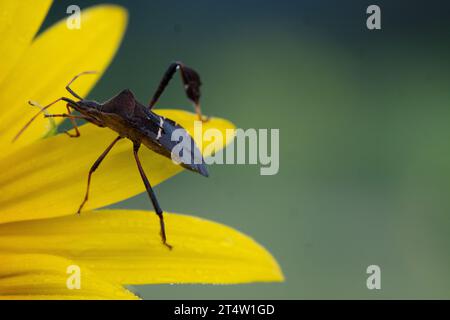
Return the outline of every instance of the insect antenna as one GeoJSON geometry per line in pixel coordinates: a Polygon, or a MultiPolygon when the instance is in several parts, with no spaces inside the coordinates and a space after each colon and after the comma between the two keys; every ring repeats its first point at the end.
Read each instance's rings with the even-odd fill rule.
{"type": "Polygon", "coordinates": [[[28,101],[29,105],[35,106],[40,108],[40,111],[32,117],[16,135],[12,140],[12,142],[15,142],[31,124],[39,115],[43,113],[45,114],[47,109],[51,106],[60,101],[64,101],[68,102],[69,105],[74,104],[76,105],[76,102],[70,99],[63,97],[57,99],[51,103],[45,106],[42,106],[37,103],[38,102],[28,101]]]}

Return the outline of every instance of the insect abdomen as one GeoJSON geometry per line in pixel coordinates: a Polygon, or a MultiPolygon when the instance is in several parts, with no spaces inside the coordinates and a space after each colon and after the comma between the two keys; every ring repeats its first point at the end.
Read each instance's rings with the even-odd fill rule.
{"type": "Polygon", "coordinates": [[[158,115],[150,111],[147,112],[152,114],[148,116],[149,122],[148,126],[143,130],[145,134],[142,140],[143,144],[154,151],[175,161],[186,169],[199,173],[204,176],[208,176],[207,168],[201,153],[194,141],[194,140],[184,128],[178,125],[172,120],[158,115]]]}

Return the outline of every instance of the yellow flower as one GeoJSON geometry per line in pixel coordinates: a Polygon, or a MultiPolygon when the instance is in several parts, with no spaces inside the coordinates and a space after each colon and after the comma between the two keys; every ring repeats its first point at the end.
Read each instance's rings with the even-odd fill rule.
{"type": "MultiPolygon", "coordinates": [[[[50,0],[0,1],[0,53],[1,57],[0,82],[0,144],[2,152],[0,158],[0,298],[113,299],[133,299],[137,297],[121,286],[130,284],[175,283],[242,283],[258,281],[281,281],[283,277],[278,264],[266,250],[250,238],[228,227],[198,218],[176,214],[166,214],[166,225],[170,242],[175,248],[171,251],[161,245],[158,219],[152,211],[100,210],[83,212],[81,216],[74,215],[85,191],[88,168],[115,137],[115,132],[88,124],[80,127],[81,137],[73,140],[62,134],[44,138],[49,129],[46,121],[42,116],[12,145],[11,140],[20,128],[37,111],[25,103],[30,99],[46,103],[66,94],[64,86],[73,75],[85,70],[100,70],[100,74],[80,79],[75,86],[78,94],[85,96],[108,65],[117,49],[126,27],[127,12],[119,6],[101,5],[83,11],[80,30],[69,30],[63,20],[34,38],[51,4],[50,0]],[[70,266],[79,266],[81,289],[69,289],[67,283],[70,274],[66,272],[70,266]]],[[[145,191],[132,157],[131,142],[123,140],[118,142],[94,176],[89,200],[86,205],[86,210],[93,210],[128,198],[145,191]]],[[[141,152],[142,162],[152,184],[156,185],[182,170],[171,161],[143,148],[141,152]]],[[[195,114],[177,110],[157,110],[159,114],[169,117],[182,125],[192,133],[195,114]]],[[[226,129],[234,129],[233,123],[213,117],[202,129],[216,128],[225,134],[226,129]]],[[[234,136],[228,131],[227,142],[216,141],[216,150],[223,148],[234,136]]],[[[52,113],[65,112],[63,103],[52,106],[52,113]]]]}

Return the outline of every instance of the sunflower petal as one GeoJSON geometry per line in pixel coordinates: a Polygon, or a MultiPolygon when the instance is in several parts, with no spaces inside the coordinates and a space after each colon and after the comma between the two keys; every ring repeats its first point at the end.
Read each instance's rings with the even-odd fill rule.
{"type": "Polygon", "coordinates": [[[0,251],[11,251],[23,253],[48,253],[63,256],[79,262],[109,280],[125,284],[168,283],[210,283],[221,284],[263,281],[283,281],[283,275],[277,263],[268,251],[247,236],[227,226],[197,218],[175,214],[165,215],[169,242],[174,246],[173,250],[169,250],[161,244],[158,219],[154,213],[148,211],[102,210],[86,213],[81,215],[11,223],[0,225],[0,251]]]}
{"type": "Polygon", "coordinates": [[[0,299],[94,299],[137,299],[137,297],[130,292],[119,286],[106,281],[86,268],[70,260],[60,257],[42,254],[0,254],[0,299]],[[79,289],[75,286],[76,282],[72,283],[70,277],[79,271],[80,276],[79,289]]]}
{"type": "MultiPolygon", "coordinates": [[[[89,168],[117,135],[114,131],[89,124],[81,127],[81,138],[72,139],[63,134],[39,141],[21,149],[0,160],[0,167],[5,169],[0,175],[0,222],[50,217],[71,214],[76,212],[84,196],[89,168]]],[[[123,140],[118,142],[93,175],[89,200],[86,204],[85,209],[99,208],[128,198],[144,191],[144,186],[138,172],[132,153],[132,145],[130,141],[123,140]]],[[[141,148],[140,157],[149,179],[154,186],[183,170],[169,159],[163,157],[146,148],[141,148]]],[[[203,143],[204,148],[213,144],[218,151],[233,139],[234,127],[229,121],[214,118],[203,124],[202,129],[216,128],[226,137],[226,141],[215,140],[209,144],[203,143]]],[[[170,118],[182,125],[193,134],[193,123],[197,119],[194,114],[183,111],[167,110],[158,110],[159,114],[170,118]]]]}
{"type": "MultiPolygon", "coordinates": [[[[115,53],[125,30],[127,15],[126,11],[120,7],[111,5],[100,5],[83,11],[81,15],[81,29],[68,29],[65,19],[48,29],[35,40],[6,79],[0,89],[0,105],[2,109],[0,116],[0,144],[4,153],[10,152],[44,136],[48,129],[48,121],[42,117],[38,117],[33,123],[13,145],[11,141],[23,125],[39,110],[31,107],[27,104],[28,100],[38,101],[42,106],[62,96],[68,96],[65,86],[75,75],[83,71],[96,70],[100,73],[82,77],[74,83],[73,88],[79,95],[84,96],[92,88],[108,65],[115,53]]],[[[66,111],[64,103],[57,103],[50,109],[52,113],[61,113],[66,111]]]]}
{"type": "Polygon", "coordinates": [[[39,27],[44,19],[51,4],[52,0],[43,0],[39,1],[31,0],[12,1],[4,0],[0,0],[0,58],[0,84],[15,65],[31,42],[39,27]]]}

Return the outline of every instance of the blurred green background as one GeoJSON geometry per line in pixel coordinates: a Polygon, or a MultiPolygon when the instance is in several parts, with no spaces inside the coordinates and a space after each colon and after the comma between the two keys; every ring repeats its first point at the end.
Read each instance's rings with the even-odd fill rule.
{"type": "MultiPolygon", "coordinates": [[[[450,5],[444,1],[375,1],[382,9],[382,31],[369,31],[366,27],[366,9],[373,1],[205,1],[154,0],[150,1],[111,1],[129,8],[130,20],[126,36],[113,63],[89,97],[101,101],[128,87],[144,102],[150,98],[169,62],[178,59],[199,70],[203,81],[203,106],[205,113],[231,119],[239,128],[280,128],[280,172],[273,176],[260,176],[258,165],[217,165],[210,167],[210,179],[185,172],[157,187],[157,193],[163,207],[168,211],[191,214],[221,222],[247,233],[270,250],[280,263],[286,276],[286,283],[225,286],[195,285],[159,285],[132,287],[147,299],[208,298],[280,298],[292,299],[315,298],[450,298],[450,139],[450,5]],[[372,264],[380,265],[382,274],[382,290],[366,289],[366,267],[372,264]]],[[[177,78],[162,97],[159,106],[192,109],[177,78]]],[[[103,1],[55,1],[44,27],[64,17],[67,6],[74,3],[83,8],[103,1]]],[[[113,207],[148,209],[150,205],[146,195],[139,195],[113,207]]]]}

